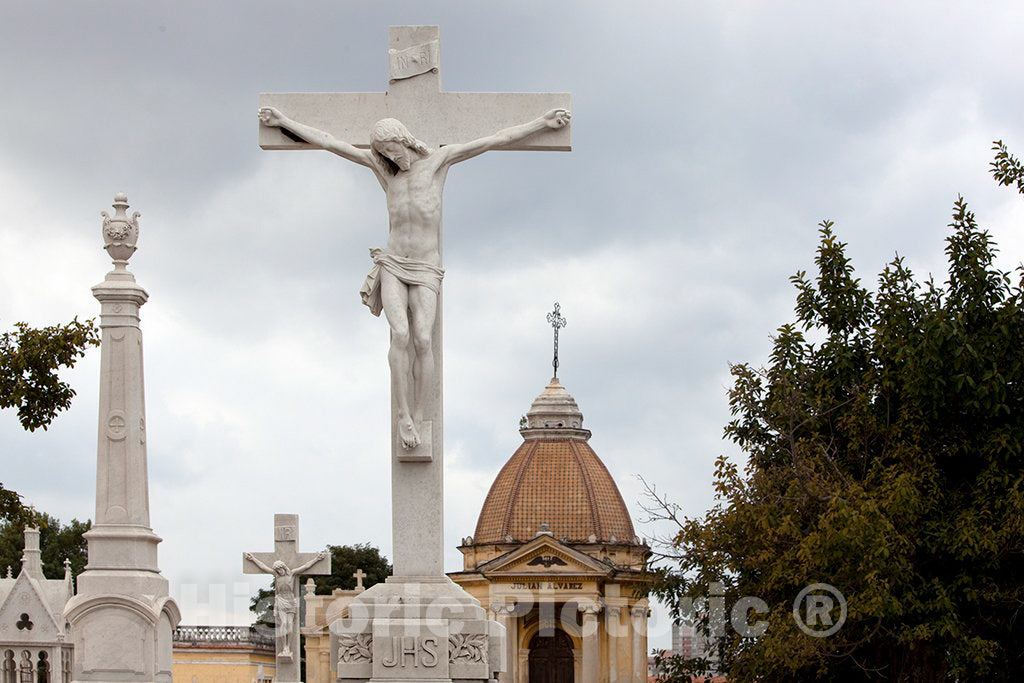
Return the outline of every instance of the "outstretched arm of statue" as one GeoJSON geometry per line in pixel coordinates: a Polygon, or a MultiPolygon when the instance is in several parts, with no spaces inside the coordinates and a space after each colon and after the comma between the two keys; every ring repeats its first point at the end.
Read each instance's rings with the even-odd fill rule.
{"type": "Polygon", "coordinates": [[[368,151],[362,150],[323,131],[308,125],[302,124],[289,118],[273,107],[262,107],[258,113],[260,121],[265,125],[271,127],[279,127],[292,133],[308,143],[336,154],[358,164],[373,168],[371,157],[368,151]]]}
{"type": "Polygon", "coordinates": [[[245,559],[251,562],[261,571],[265,573],[272,574],[274,573],[273,569],[265,564],[257,558],[251,553],[245,553],[244,556],[245,559]]]}
{"type": "Polygon", "coordinates": [[[564,109],[553,109],[533,121],[501,130],[492,135],[465,143],[450,144],[442,148],[446,156],[445,161],[449,164],[456,163],[469,159],[485,152],[517,142],[546,129],[558,129],[567,126],[571,118],[571,113],[564,109]]]}
{"type": "Polygon", "coordinates": [[[295,568],[292,572],[296,576],[300,575],[315,564],[328,556],[327,551],[320,551],[313,559],[295,568]]]}

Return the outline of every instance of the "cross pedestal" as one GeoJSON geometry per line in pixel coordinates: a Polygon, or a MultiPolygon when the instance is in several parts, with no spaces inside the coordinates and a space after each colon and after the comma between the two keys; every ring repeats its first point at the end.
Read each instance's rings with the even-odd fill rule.
{"type": "Polygon", "coordinates": [[[274,552],[248,553],[243,554],[243,572],[249,574],[272,574],[275,582],[275,617],[277,621],[275,633],[276,667],[275,681],[279,683],[295,683],[300,681],[300,627],[298,616],[300,575],[326,575],[331,573],[331,558],[320,553],[304,553],[298,551],[298,514],[274,514],[274,552]],[[291,628],[284,629],[280,621],[283,611],[291,609],[291,628]],[[285,574],[275,572],[279,562],[284,564],[285,574]]]}
{"type": "MultiPolygon", "coordinates": [[[[434,377],[421,404],[422,420],[417,426],[421,442],[414,448],[405,448],[400,440],[398,398],[392,393],[392,512],[394,576],[360,594],[349,606],[349,618],[331,625],[332,657],[337,664],[339,680],[384,682],[410,680],[451,681],[488,680],[505,666],[504,628],[488,619],[478,602],[444,575],[443,559],[442,295],[439,291],[432,337],[434,377]]],[[[400,26],[389,29],[389,91],[381,93],[283,93],[259,95],[259,107],[272,107],[291,119],[363,150],[370,147],[374,123],[385,118],[399,119],[431,151],[452,143],[468,143],[535,120],[551,110],[572,108],[568,93],[449,93],[441,90],[439,29],[435,26],[400,26]]],[[[500,148],[511,150],[571,150],[569,127],[543,129],[500,148]]],[[[263,150],[316,149],[282,127],[261,125],[258,140],[263,150]]]]}

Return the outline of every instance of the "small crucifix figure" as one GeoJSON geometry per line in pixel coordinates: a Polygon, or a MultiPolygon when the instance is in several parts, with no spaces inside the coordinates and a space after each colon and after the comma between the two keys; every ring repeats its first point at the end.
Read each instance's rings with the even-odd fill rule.
{"type": "Polygon", "coordinates": [[[554,373],[553,377],[557,378],[557,374],[559,365],[558,355],[559,341],[559,330],[565,327],[567,323],[566,319],[560,315],[560,304],[555,301],[553,312],[547,314],[547,321],[551,324],[554,329],[554,344],[553,365],[554,373]]]}
{"type": "Polygon", "coordinates": [[[274,553],[243,553],[243,572],[248,573],[265,573],[274,576],[274,604],[277,669],[277,680],[290,683],[299,681],[298,579],[303,574],[323,575],[331,573],[331,562],[329,553],[325,550],[317,553],[302,553],[298,551],[298,514],[274,514],[275,548],[274,553]]]}

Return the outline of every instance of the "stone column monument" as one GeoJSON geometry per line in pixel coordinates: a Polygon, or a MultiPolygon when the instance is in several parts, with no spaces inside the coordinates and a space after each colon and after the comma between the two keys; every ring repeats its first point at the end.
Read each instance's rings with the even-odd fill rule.
{"type": "Polygon", "coordinates": [[[259,141],[264,149],[324,149],[371,170],[385,192],[390,216],[385,247],[370,249],[371,269],[359,293],[376,316],[383,311],[390,329],[389,361],[392,387],[392,502],[394,576],[362,593],[349,607],[350,618],[332,625],[332,654],[340,681],[486,681],[505,668],[504,627],[488,618],[478,602],[443,574],[443,458],[441,284],[443,278],[441,208],[444,182],[450,166],[490,150],[570,150],[568,94],[448,93],[441,91],[439,29],[435,26],[398,26],[390,28],[389,88],[387,93],[321,93],[261,94],[259,141]]]}
{"type": "Polygon", "coordinates": [[[157,546],[161,540],[150,528],[144,395],[142,334],[139,325],[139,310],[149,297],[125,266],[136,249],[140,213],[127,217],[128,202],[124,193],[114,197],[115,216],[102,212],[104,245],[115,267],[92,291],[101,304],[100,326],[102,331],[95,524],[85,535],[88,543],[88,566],[78,579],[78,594],[65,605],[64,617],[70,624],[74,648],[73,681],[171,682],[172,632],[181,618],[177,606],[168,596],[168,582],[158,571],[157,546]]]}

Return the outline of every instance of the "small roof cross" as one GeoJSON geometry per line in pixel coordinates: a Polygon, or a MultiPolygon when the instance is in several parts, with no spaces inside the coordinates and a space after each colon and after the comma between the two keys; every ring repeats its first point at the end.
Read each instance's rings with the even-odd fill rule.
{"type": "Polygon", "coordinates": [[[360,567],[355,571],[352,576],[356,579],[357,582],[355,590],[364,590],[363,579],[367,576],[360,567]]]}
{"type": "Polygon", "coordinates": [[[559,365],[558,355],[559,341],[559,330],[565,327],[567,323],[566,319],[560,315],[560,304],[555,301],[553,312],[547,314],[547,321],[554,329],[554,352],[552,365],[554,370],[554,376],[556,379],[559,365]]]}

